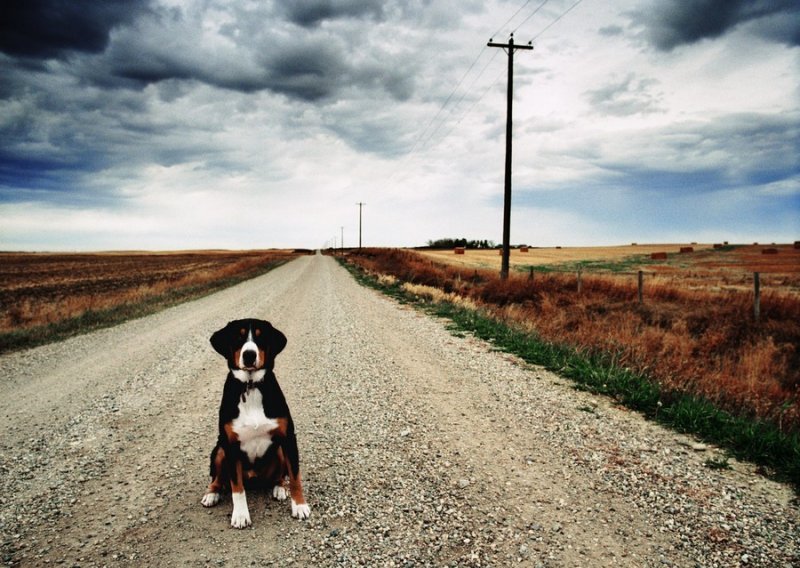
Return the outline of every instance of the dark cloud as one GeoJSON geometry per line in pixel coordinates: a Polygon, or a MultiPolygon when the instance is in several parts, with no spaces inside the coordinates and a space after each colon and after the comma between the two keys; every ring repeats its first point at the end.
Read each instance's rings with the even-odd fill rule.
{"type": "Polygon", "coordinates": [[[264,76],[263,87],[288,96],[306,101],[314,101],[329,97],[337,90],[344,86],[342,80],[353,75],[347,64],[345,54],[331,45],[326,45],[322,42],[311,42],[304,44],[292,45],[272,55],[267,62],[269,72],[264,76]]]}
{"type": "MultiPolygon", "coordinates": [[[[344,90],[388,94],[393,100],[406,100],[413,95],[414,58],[391,43],[363,48],[365,19],[382,19],[387,9],[406,20],[413,14],[390,3],[373,0],[309,0],[224,6],[226,18],[217,25],[214,3],[189,4],[181,8],[169,8],[144,0],[28,0],[3,4],[0,34],[0,50],[11,56],[7,61],[18,69],[43,73],[53,73],[44,60],[58,59],[59,71],[76,78],[81,84],[106,90],[121,89],[141,90],[152,84],[199,83],[247,94],[270,91],[300,102],[334,101],[344,90]],[[335,21],[335,30],[321,24],[335,21]]],[[[0,97],[7,88],[0,85],[0,97]]]]}
{"type": "Polygon", "coordinates": [[[383,2],[379,0],[295,0],[280,3],[290,21],[302,27],[314,27],[324,21],[345,18],[361,18],[370,17],[379,20],[383,14],[383,2]]]}
{"type": "MultiPolygon", "coordinates": [[[[115,196],[114,186],[147,165],[171,166],[185,163],[212,164],[242,173],[250,164],[239,156],[240,148],[226,139],[225,130],[239,127],[248,115],[264,118],[272,107],[313,109],[316,102],[330,110],[342,101],[352,101],[356,109],[340,119],[355,121],[352,125],[325,124],[320,127],[334,133],[351,146],[384,155],[393,154],[397,130],[407,126],[389,116],[364,121],[358,108],[362,100],[374,105],[376,112],[413,95],[417,59],[390,43],[355,49],[365,41],[365,18],[380,16],[380,5],[357,2],[301,3],[270,2],[224,6],[226,17],[220,20],[212,2],[190,3],[181,8],[169,8],[141,1],[68,2],[27,1],[2,3],[0,45],[0,125],[0,201],[16,201],[36,194],[47,195],[98,192],[115,196]],[[284,12],[289,4],[297,23],[337,19],[334,31],[326,25],[296,26],[284,12]],[[217,94],[206,86],[229,91],[217,94]]],[[[264,122],[266,136],[284,133],[301,139],[309,134],[306,126],[289,130],[286,115],[277,115],[264,122]]]]}
{"type": "Polygon", "coordinates": [[[71,52],[100,53],[109,45],[111,29],[131,21],[147,8],[149,0],[21,0],[3,2],[0,8],[0,51],[12,55],[40,59],[56,58],[71,52]]]}
{"type": "Polygon", "coordinates": [[[796,46],[800,44],[800,4],[795,0],[658,0],[651,8],[636,13],[634,17],[636,22],[645,26],[647,39],[658,49],[668,51],[680,46],[694,43],[702,40],[720,37],[738,26],[749,26],[753,32],[769,40],[796,46]]]}

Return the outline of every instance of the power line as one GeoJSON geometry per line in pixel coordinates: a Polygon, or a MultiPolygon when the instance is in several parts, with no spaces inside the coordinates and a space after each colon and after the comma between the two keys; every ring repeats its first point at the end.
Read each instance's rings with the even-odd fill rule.
{"type": "MultiPolygon", "coordinates": [[[[477,63],[480,58],[486,50],[487,46],[484,46],[472,62],[466,71],[437,111],[434,116],[422,131],[410,149],[408,154],[412,154],[419,147],[423,147],[434,137],[436,132],[441,128],[443,122],[436,126],[432,132],[426,135],[430,129],[441,115],[459,88],[477,63]]],[[[474,78],[470,84],[453,108],[457,108],[467,95],[467,94],[482,76],[489,64],[493,61],[497,54],[495,53],[491,59],[484,67],[475,79],[474,78]]],[[[494,35],[499,35],[503,28],[517,16],[533,0],[527,0],[510,18],[503,23],[494,35]]],[[[526,18],[522,23],[526,22],[542,8],[549,0],[544,0],[544,2],[535,9],[533,13],[526,18]]],[[[512,32],[519,28],[523,24],[519,24],[512,32]]]]}
{"type": "Polygon", "coordinates": [[[534,36],[531,40],[532,41],[539,38],[542,35],[556,23],[559,21],[571,11],[579,4],[584,0],[578,0],[573,4],[566,10],[562,13],[549,24],[534,36]]]}
{"type": "Polygon", "coordinates": [[[492,37],[498,36],[502,32],[503,28],[517,16],[532,0],[527,0],[505,23],[501,25],[499,29],[494,33],[492,37]]]}
{"type": "MultiPolygon", "coordinates": [[[[500,52],[495,52],[491,58],[487,62],[476,77],[469,86],[469,88],[464,90],[464,92],[456,103],[454,104],[450,114],[452,115],[461,104],[477,82],[483,75],[500,52]]],[[[436,134],[444,124],[444,121],[441,121],[425,140],[421,148],[424,148],[426,144],[433,140],[436,134]]],[[[462,117],[456,122],[459,123],[464,116],[462,113],[462,117]]]]}
{"type": "Polygon", "coordinates": [[[517,31],[520,27],[526,23],[535,15],[547,4],[549,0],[544,0],[532,13],[515,28],[514,29],[512,33],[517,31]]]}
{"type": "Polygon", "coordinates": [[[484,46],[472,63],[448,96],[435,115],[428,124],[417,139],[409,152],[412,153],[417,147],[427,131],[440,115],[443,111],[457,90],[469,73],[486,50],[486,46],[484,46]]]}
{"type": "MultiPolygon", "coordinates": [[[[453,125],[442,138],[440,138],[437,144],[446,139],[463,120],[486,95],[502,77],[503,73],[500,73],[478,99],[457,119],[453,125]]],[[[576,0],[572,5],[559,15],[533,37],[531,41],[539,38],[549,29],[564,17],[584,0],[576,0]]],[[[515,28],[515,31],[540,11],[549,0],[544,0],[526,19],[515,28]]],[[[456,104],[456,108],[464,99],[467,93],[465,93],[456,104]]],[[[528,3],[527,1],[515,14],[519,13],[528,3]]],[[[433,134],[426,139],[426,143],[433,139],[433,134]]],[[[477,78],[472,84],[473,85],[477,82],[477,78]]],[[[512,20],[514,16],[508,20],[512,20]]],[[[481,74],[485,71],[485,67],[481,74]]],[[[496,51],[495,55],[499,54],[496,51]]]]}
{"type": "Polygon", "coordinates": [[[475,101],[467,109],[452,126],[441,138],[439,142],[447,139],[458,126],[485,97],[496,85],[500,79],[504,76],[506,70],[502,70],[475,101]]]}
{"type": "MultiPolygon", "coordinates": [[[[465,86],[461,95],[454,99],[459,88],[463,86],[467,78],[474,69],[488,47],[484,46],[475,58],[432,118],[421,132],[400,164],[402,165],[412,158],[414,153],[437,146],[449,137],[458,126],[475,108],[501,79],[503,73],[498,74],[488,85],[479,97],[461,113],[456,112],[484,74],[499,53],[495,52],[489,60],[481,69],[479,73],[465,86]],[[444,127],[448,121],[452,124],[445,134],[434,141],[438,132],[444,127]],[[449,104],[451,108],[449,115],[443,115],[449,104]]],[[[584,0],[578,0],[533,36],[532,41],[539,38],[584,0]]],[[[539,13],[550,0],[544,0],[518,25],[514,28],[515,32],[539,13]]],[[[528,6],[532,0],[527,0],[500,28],[496,35],[528,6]]],[[[390,175],[384,184],[389,184],[404,168],[399,167],[396,171],[390,175]]]]}

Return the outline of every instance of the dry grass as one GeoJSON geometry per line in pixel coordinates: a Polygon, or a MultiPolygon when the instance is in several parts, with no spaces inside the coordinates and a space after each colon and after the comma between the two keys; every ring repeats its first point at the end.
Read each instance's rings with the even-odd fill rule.
{"type": "Polygon", "coordinates": [[[762,297],[762,321],[755,322],[752,315],[752,295],[751,291],[722,290],[711,287],[682,286],[676,275],[647,284],[644,304],[638,305],[636,279],[605,275],[583,275],[582,291],[578,295],[575,276],[555,273],[537,274],[533,280],[518,274],[502,282],[494,271],[466,269],[433,261],[431,256],[400,250],[366,250],[349,258],[371,272],[391,275],[419,295],[450,301],[469,302],[516,327],[526,328],[548,341],[570,345],[588,353],[611,353],[618,365],[652,376],[668,391],[698,394],[733,412],[772,421],[783,429],[798,430],[800,419],[800,297],[782,290],[767,291],[762,297]]]}
{"type": "Polygon", "coordinates": [[[274,262],[289,259],[296,255],[288,251],[197,251],[193,252],[159,253],[40,254],[0,253],[0,332],[16,332],[79,317],[90,311],[97,312],[142,302],[171,293],[192,288],[202,288],[221,281],[244,278],[256,274],[274,262]]]}

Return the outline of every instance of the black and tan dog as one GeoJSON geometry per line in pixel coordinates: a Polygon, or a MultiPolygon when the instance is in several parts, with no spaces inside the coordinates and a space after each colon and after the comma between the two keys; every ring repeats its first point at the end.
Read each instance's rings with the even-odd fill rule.
{"type": "Polygon", "coordinates": [[[201,502],[206,507],[212,507],[219,502],[221,492],[229,482],[232,494],[233,507],[231,527],[243,528],[252,524],[245,494],[245,481],[256,479],[267,483],[276,499],[283,500],[291,496],[292,517],[303,519],[310,517],[310,509],[304,498],[299,467],[299,453],[292,419],[284,396],[273,372],[275,358],[285,347],[288,339],[267,321],[255,319],[243,319],[230,322],[222,329],[214,333],[210,340],[213,348],[227,359],[229,371],[224,387],[219,413],[219,439],[212,452],[210,469],[212,480],[201,502]]]}

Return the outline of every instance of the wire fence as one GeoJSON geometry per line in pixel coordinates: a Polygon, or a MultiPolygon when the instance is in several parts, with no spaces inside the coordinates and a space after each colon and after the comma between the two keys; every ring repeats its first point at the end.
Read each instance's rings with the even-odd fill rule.
{"type": "MultiPolygon", "coordinates": [[[[631,271],[596,272],[579,268],[574,270],[552,269],[543,270],[541,273],[550,274],[574,275],[576,279],[576,285],[575,292],[580,295],[583,291],[584,275],[610,277],[635,277],[637,288],[637,301],[640,305],[644,303],[645,295],[645,275],[663,277],[662,273],[655,271],[647,271],[643,270],[631,271]]],[[[761,314],[761,272],[752,272],[753,306],[753,312],[755,320],[759,321],[761,314]]],[[[533,266],[529,266],[528,275],[529,280],[534,280],[537,272],[533,266]]]]}

